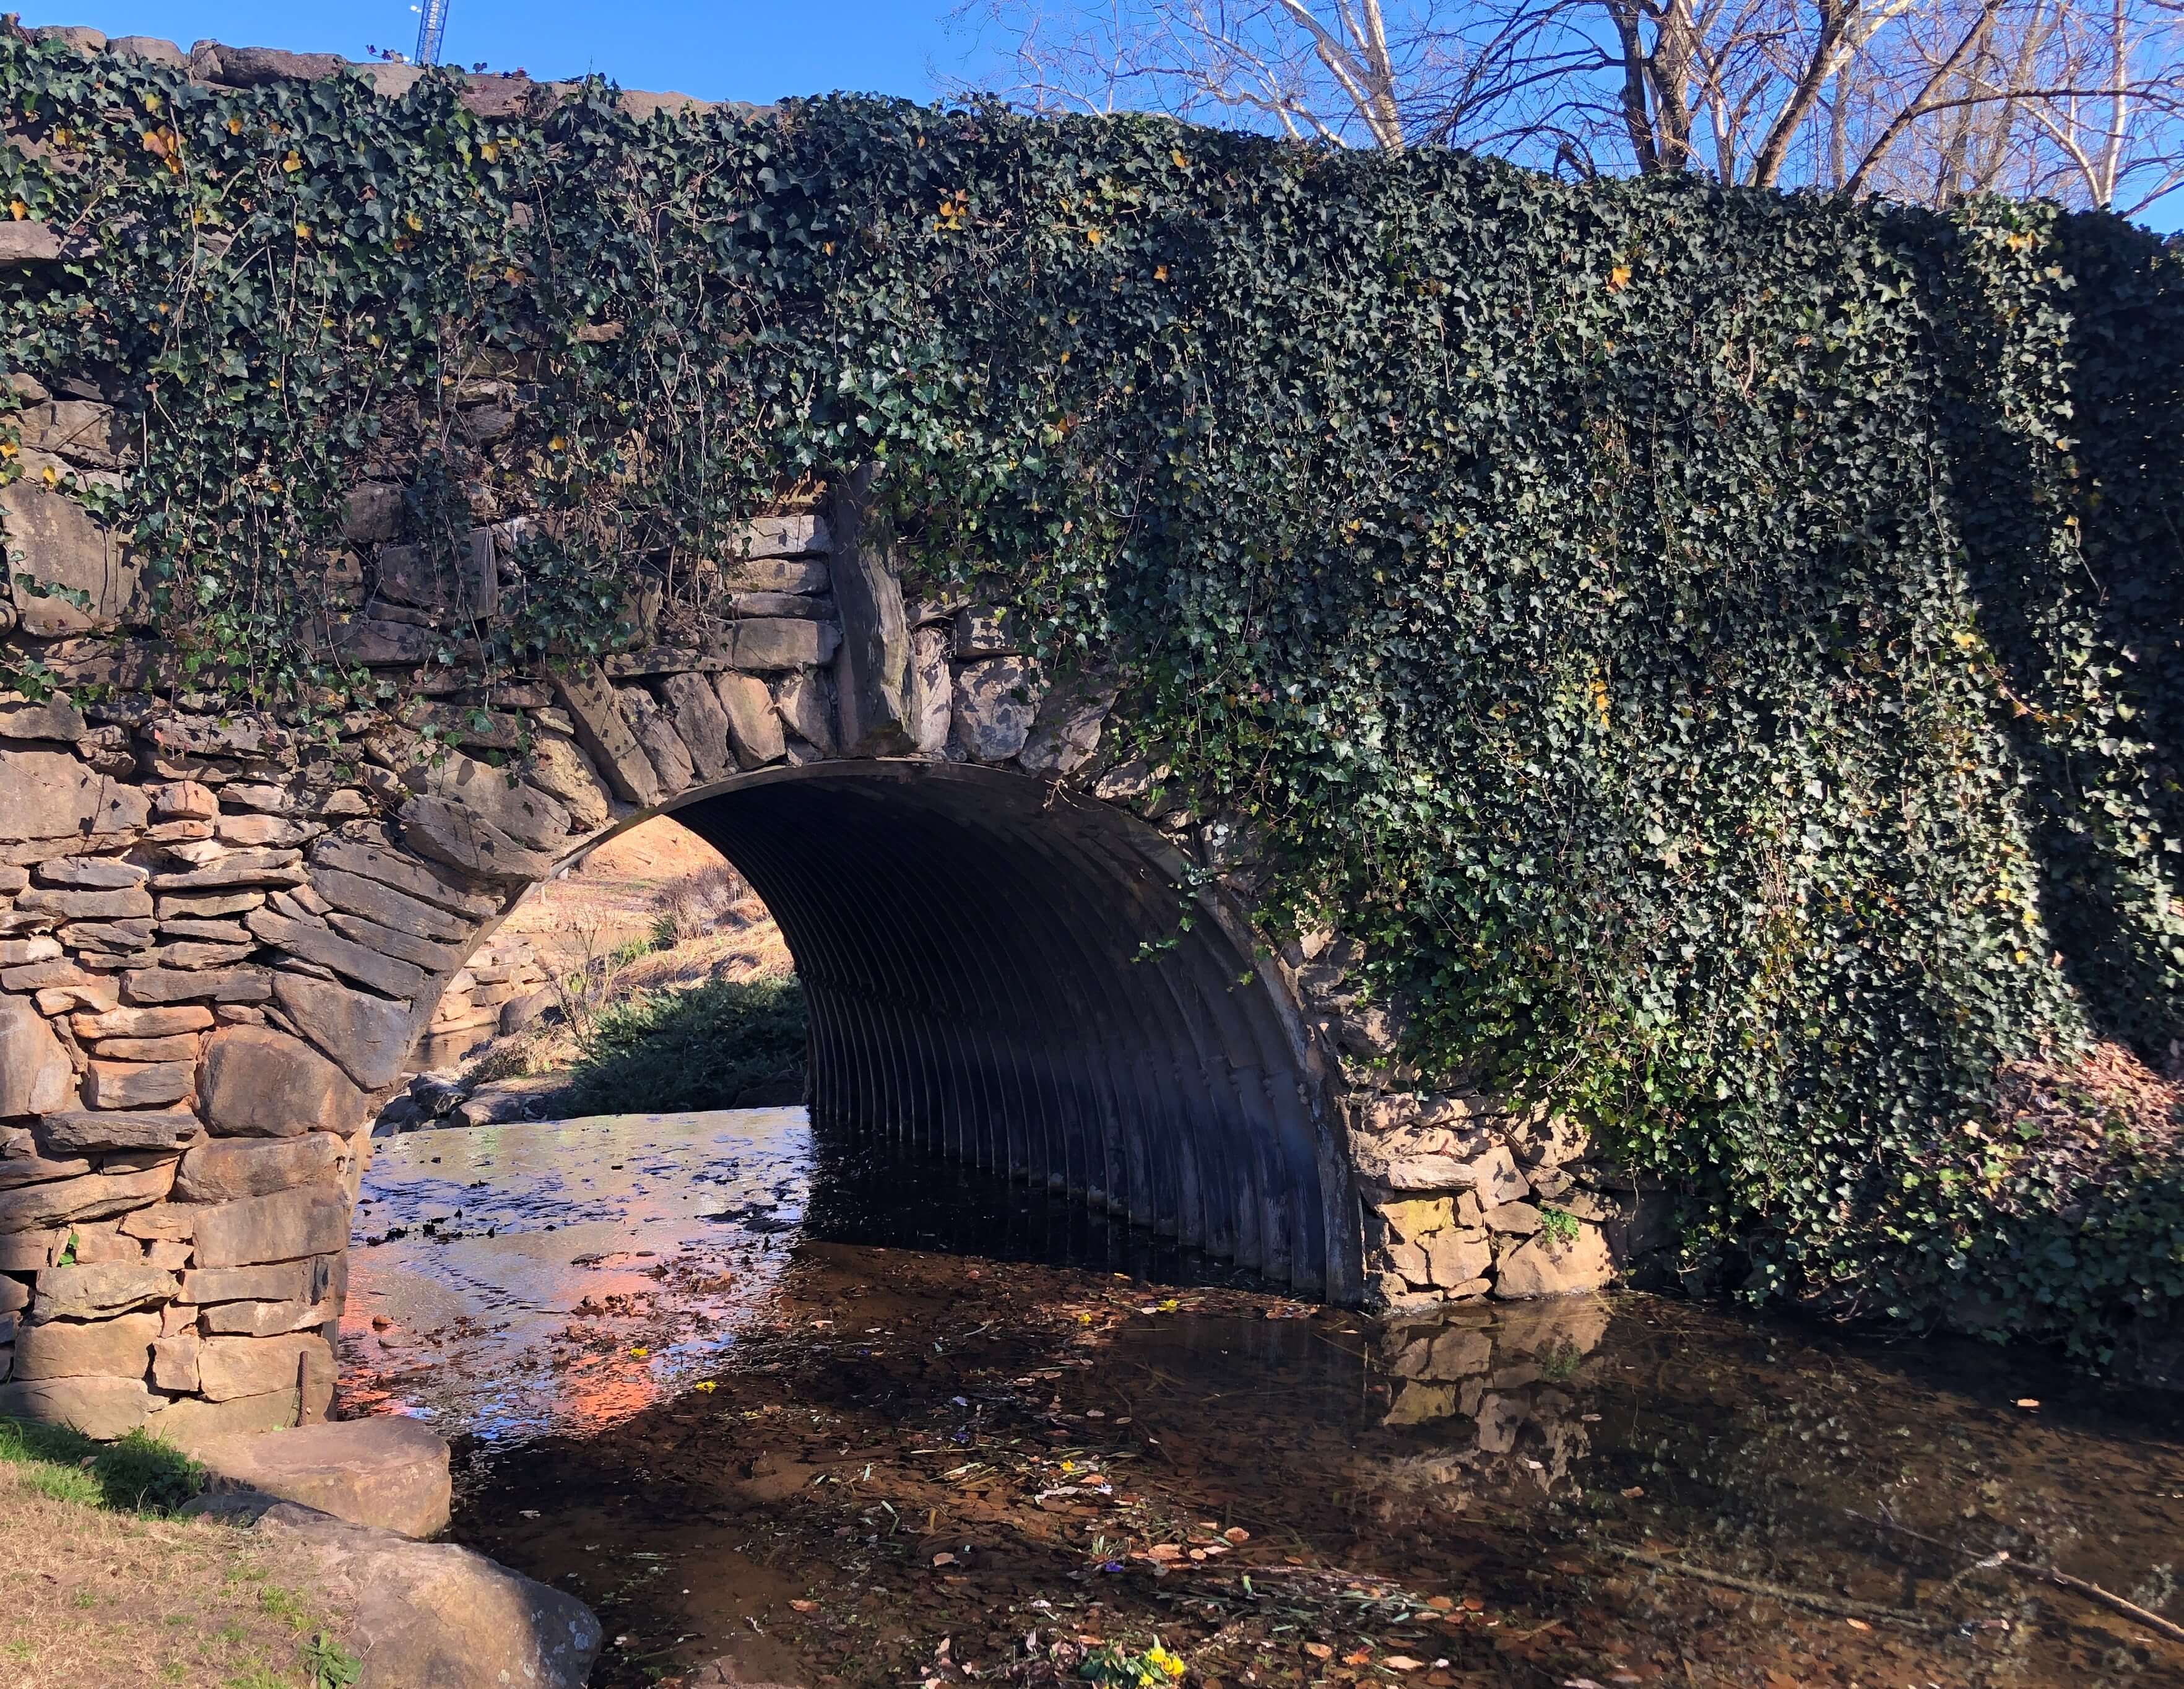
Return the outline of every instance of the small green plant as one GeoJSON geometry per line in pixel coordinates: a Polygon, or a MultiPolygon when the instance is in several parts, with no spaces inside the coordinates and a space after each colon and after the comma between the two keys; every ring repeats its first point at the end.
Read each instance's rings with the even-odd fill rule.
{"type": "Polygon", "coordinates": [[[339,1645],[330,1635],[320,1631],[303,1645],[304,1664],[310,1675],[310,1689],[351,1689],[361,1677],[362,1662],[339,1645]]]}
{"type": "Polygon", "coordinates": [[[309,1617],[298,1597],[292,1592],[276,1585],[268,1584],[259,1589],[259,1603],[262,1610],[299,1630],[309,1623],[309,1617]]]}
{"type": "Polygon", "coordinates": [[[1138,1653],[1117,1642],[1104,1643],[1088,1654],[1079,1673],[1084,1680],[1108,1689],[1164,1689],[1185,1675],[1185,1663],[1156,1639],[1151,1647],[1138,1653]]]}
{"type": "Polygon", "coordinates": [[[1579,1221],[1574,1214],[1562,1208],[1543,1205],[1540,1210],[1541,1231],[1556,1247],[1566,1246],[1574,1241],[1579,1233],[1579,1221]]]}

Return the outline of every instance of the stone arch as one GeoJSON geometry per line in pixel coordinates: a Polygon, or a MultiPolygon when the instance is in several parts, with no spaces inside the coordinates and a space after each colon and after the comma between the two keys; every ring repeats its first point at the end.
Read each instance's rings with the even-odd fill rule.
{"type": "Polygon", "coordinates": [[[811,1013],[811,1101],[816,1120],[838,1129],[895,1139],[1073,1196],[1315,1296],[1353,1299],[1361,1290],[1356,1199],[1329,1066],[1277,967],[1255,950],[1244,914],[1210,890],[1193,896],[1190,923],[1179,924],[1184,859],[1162,836],[1126,812],[1023,774],[972,765],[888,759],[769,768],[696,786],[624,823],[671,813],[744,872],[775,916],[798,967],[811,1013]]]}
{"type": "MultiPolygon", "coordinates": [[[[385,681],[392,708],[343,721],[338,747],[270,713],[225,712],[189,697],[127,603],[92,597],[83,627],[5,635],[84,698],[0,698],[0,1412],[67,1420],[97,1435],[261,1430],[315,1417],[331,1398],[349,1220],[376,1106],[394,1092],[418,1036],[521,893],[622,827],[671,812],[738,863],[777,914],[811,995],[815,1106],[822,1122],[898,1138],[1069,1192],[1310,1294],[1384,1307],[1580,1287],[1605,1278],[1607,1202],[1580,1180],[1582,1140],[1469,1093],[1431,1089],[1399,1058],[1399,1019],[1357,989],[1358,945],[1326,938],[1270,952],[1255,939],[1251,830],[1178,796],[1153,761],[1117,751],[1112,672],[1044,671],[1000,605],[905,599],[888,536],[868,530],[861,472],[815,510],[755,518],[717,566],[718,616],[636,649],[521,680],[469,681],[426,661],[440,623],[492,614],[509,528],[475,529],[452,582],[393,534],[392,488],[359,488],[347,537],[369,560],[353,613],[330,637],[385,681]],[[1559,1202],[1576,1245],[1545,1235],[1533,1196],[1559,1202]]],[[[9,525],[38,578],[73,579],[68,535],[9,525]]]]}

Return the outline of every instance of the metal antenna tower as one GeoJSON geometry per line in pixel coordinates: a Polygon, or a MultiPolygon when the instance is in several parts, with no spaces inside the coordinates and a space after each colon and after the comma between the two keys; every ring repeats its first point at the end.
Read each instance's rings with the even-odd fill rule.
{"type": "Polygon", "coordinates": [[[420,66],[428,66],[438,63],[447,14],[448,0],[421,0],[420,27],[414,63],[420,66]]]}

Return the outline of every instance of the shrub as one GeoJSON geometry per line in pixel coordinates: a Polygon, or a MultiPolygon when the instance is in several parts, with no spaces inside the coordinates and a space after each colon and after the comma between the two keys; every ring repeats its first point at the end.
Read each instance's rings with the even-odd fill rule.
{"type": "Polygon", "coordinates": [[[795,981],[765,979],[749,982],[710,981],[688,989],[638,994],[602,1007],[582,1034],[564,1107],[571,1113],[682,1112],[733,1106],[744,1095],[801,1072],[805,1056],[806,1023],[803,995],[795,981]]]}

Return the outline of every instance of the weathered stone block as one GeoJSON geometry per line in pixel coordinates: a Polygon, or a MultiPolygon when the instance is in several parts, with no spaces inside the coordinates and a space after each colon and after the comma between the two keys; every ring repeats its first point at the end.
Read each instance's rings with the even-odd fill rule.
{"type": "Polygon", "coordinates": [[[124,978],[125,994],[136,1005],[159,1005],[265,1002],[271,995],[269,973],[262,968],[237,967],[203,971],[146,969],[129,973],[124,978]]]}
{"type": "Polygon", "coordinates": [[[178,1300],[187,1304],[206,1305],[236,1301],[285,1302],[309,1296],[314,1263],[307,1259],[286,1262],[241,1267],[187,1269],[181,1275],[178,1300]]]}
{"type": "Polygon", "coordinates": [[[1018,657],[1000,657],[960,666],[954,670],[951,735],[954,746],[968,760],[989,763],[1007,761],[1022,749],[1036,715],[1039,678],[1035,666],[1018,657]]]}
{"type": "Polygon", "coordinates": [[[83,1100],[92,1110],[148,1108],[179,1101],[190,1095],[194,1066],[188,1062],[142,1063],[94,1060],[88,1063],[82,1081],[83,1100]]]}
{"type": "Polygon", "coordinates": [[[194,1393],[199,1386],[199,1335],[192,1329],[156,1339],[152,1346],[152,1384],[159,1390],[181,1393],[194,1393]]]}
{"type": "Polygon", "coordinates": [[[1564,1244],[1542,1232],[1503,1256],[1493,1290],[1496,1296],[1512,1300],[1578,1293],[1603,1288],[1613,1278],[1614,1266],[1600,1227],[1580,1223],[1575,1238],[1564,1244]]]}
{"type": "Polygon", "coordinates": [[[841,640],[834,625],[801,619],[750,619],[732,624],[731,665],[739,672],[766,672],[822,666],[832,661],[841,640]]]}
{"type": "Polygon", "coordinates": [[[653,766],[659,788],[664,796],[671,796],[688,789],[694,781],[694,767],[688,749],[657,701],[640,686],[622,689],[623,711],[641,747],[653,766]]]}
{"type": "Polygon", "coordinates": [[[191,1396],[155,1404],[144,1424],[148,1434],[187,1452],[210,1440],[234,1436],[256,1436],[290,1428],[300,1423],[301,1389],[293,1385],[283,1389],[217,1402],[191,1396]]]}
{"type": "Polygon", "coordinates": [[[75,1090],[75,1076],[68,1054],[44,1018],[30,1002],[18,996],[0,996],[0,1118],[48,1115],[68,1106],[75,1090]]]}
{"type": "Polygon", "coordinates": [[[341,1139],[327,1131],[309,1131],[298,1137],[214,1139],[195,1146],[185,1154],[176,1181],[175,1196],[186,1201],[213,1203],[271,1194],[301,1185],[329,1185],[337,1178],[341,1158],[341,1139]]]}
{"type": "Polygon", "coordinates": [[[411,766],[404,775],[405,783],[420,794],[439,798],[465,813],[478,818],[518,843],[532,850],[549,850],[566,838],[570,825],[569,813],[557,800],[514,777],[511,772],[452,753],[433,761],[411,766]]]}
{"type": "Polygon", "coordinates": [[[1437,1286],[1452,1290],[1486,1275],[1492,1261],[1492,1244],[1485,1231],[1450,1229],[1430,1235],[1423,1245],[1429,1281],[1437,1286]]]}
{"type": "Polygon", "coordinates": [[[316,1302],[299,1298],[282,1302],[242,1301],[223,1303],[206,1309],[201,1323],[208,1334],[271,1336],[318,1327],[338,1318],[339,1310],[332,1302],[316,1302]]]}
{"type": "MultiPolygon", "coordinates": [[[[97,1152],[156,1151],[176,1149],[199,1134],[201,1126],[194,1113],[187,1109],[125,1109],[115,1112],[71,1110],[51,1115],[40,1123],[40,1135],[49,1152],[71,1155],[97,1152]]],[[[191,1069],[183,1067],[186,1081],[191,1069]]]]}
{"type": "Polygon", "coordinates": [[[48,1267],[38,1274],[34,1317],[39,1323],[53,1319],[96,1320],[136,1308],[163,1304],[172,1298],[176,1282],[171,1274],[143,1263],[120,1262],[48,1267]]]}
{"type": "Polygon", "coordinates": [[[336,1252],[346,1247],[348,1205],[342,1192],[324,1185],[309,1185],[208,1207],[199,1216],[196,1230],[196,1257],[201,1267],[226,1267],[297,1259],[309,1256],[336,1252]]]}
{"type": "Polygon", "coordinates": [[[118,1438],[144,1425],[153,1397],[142,1380],[112,1377],[72,1377],[41,1380],[19,1380],[0,1385],[0,1415],[43,1424],[68,1425],[86,1436],[105,1441],[118,1438]]]}
{"type": "Polygon", "coordinates": [[[653,766],[623,713],[619,694],[596,667],[553,676],[555,694],[574,724],[577,739],[616,797],[646,808],[659,803],[662,796],[653,766]]]}
{"type": "MultiPolygon", "coordinates": [[[[404,804],[398,815],[405,843],[421,855],[489,878],[532,881],[543,878],[554,867],[553,856],[523,844],[479,816],[445,799],[423,794],[404,804]]],[[[410,995],[415,988],[398,990],[396,995],[410,995]]]]}
{"type": "Polygon", "coordinates": [[[217,1402],[272,1393],[297,1387],[304,1357],[309,1352],[326,1353],[326,1344],[317,1335],[300,1334],[270,1337],[218,1336],[205,1339],[199,1348],[200,1388],[205,1399],[217,1402]]]}
{"type": "Polygon", "coordinates": [[[153,1167],[74,1178],[0,1192],[0,1233],[31,1230],[114,1216],[157,1201],[167,1195],[175,1176],[173,1162],[153,1167]]]}
{"type": "Polygon", "coordinates": [[[419,1030],[415,1012],[408,1005],[361,993],[335,982],[320,980],[283,970],[274,975],[274,998],[299,1031],[340,1065],[356,1085],[370,1091],[391,1083],[398,1075],[419,1030]]]}
{"type": "Polygon", "coordinates": [[[300,884],[305,878],[300,852],[288,848],[231,849],[214,844],[213,849],[219,852],[198,866],[155,875],[150,884],[158,891],[187,891],[251,887],[282,887],[300,884]]]}
{"type": "Polygon", "coordinates": [[[81,503],[57,487],[47,487],[39,474],[27,473],[0,490],[0,521],[3,521],[10,549],[20,555],[11,571],[29,574],[38,586],[85,595],[81,605],[70,598],[18,590],[16,603],[22,631],[39,638],[55,638],[113,628],[125,621],[142,621],[150,612],[140,563],[117,537],[94,519],[81,503]]]}
{"type": "Polygon", "coordinates": [[[701,674],[686,673],[667,677],[660,684],[660,694],[666,711],[685,747],[691,766],[698,778],[709,783],[722,778],[734,766],[728,740],[728,722],[714,687],[701,674]]]}
{"type": "Polygon", "coordinates": [[[320,921],[284,916],[269,907],[254,911],[245,920],[254,934],[265,943],[304,960],[317,963],[396,997],[414,999],[424,989],[428,978],[424,970],[343,936],[320,921]]]}
{"type": "Polygon", "coordinates": [[[90,921],[136,918],[149,921],[154,912],[152,895],[138,884],[117,888],[83,889],[42,886],[21,893],[14,904],[18,911],[49,916],[58,921],[90,921]]]}
{"type": "Polygon", "coordinates": [[[823,755],[836,754],[836,710],[818,671],[799,671],[772,683],[771,690],[777,711],[786,726],[823,755]]]}
{"type": "Polygon", "coordinates": [[[362,1112],[363,1095],[336,1065],[299,1040],[266,1027],[240,1026],[221,1028],[208,1041],[203,1064],[203,1113],[214,1133],[284,1137],[311,1131],[339,1133],[349,1129],[362,1112]]]}
{"type": "Polygon", "coordinates": [[[965,607],[955,617],[953,656],[960,662],[998,656],[1021,655],[1024,648],[1018,617],[1013,610],[989,605],[974,605],[965,607]]]}
{"type": "MultiPolygon", "coordinates": [[[[112,857],[63,857],[47,860],[36,865],[36,878],[41,886],[86,889],[113,889],[141,887],[148,878],[148,869],[112,857]]],[[[150,911],[133,908],[121,912],[146,914],[150,911]]]]}
{"type": "Polygon", "coordinates": [[[198,1058],[199,1040],[194,1034],[185,1034],[172,1036],[146,1039],[110,1039],[99,1041],[92,1050],[92,1056],[108,1061],[141,1063],[187,1062],[193,1064],[198,1058]]]}
{"type": "MultiPolygon", "coordinates": [[[[842,750],[851,756],[898,755],[915,749],[905,699],[910,657],[909,633],[889,533],[871,516],[871,485],[876,468],[868,463],[853,472],[830,492],[827,513],[835,543],[832,567],[833,592],[843,631],[834,672],[842,750]]],[[[738,624],[738,667],[760,666],[743,660],[743,629],[766,624],[754,622],[738,624]]]]}
{"type": "Polygon", "coordinates": [[[730,672],[718,675],[715,687],[728,723],[732,750],[739,766],[752,770],[781,759],[785,749],[781,721],[774,711],[772,696],[765,683],[754,676],[730,672]]]}
{"type": "Polygon", "coordinates": [[[607,824],[613,814],[610,795],[590,761],[573,741],[553,733],[541,733],[533,739],[531,754],[524,764],[526,778],[534,785],[556,797],[569,811],[574,830],[590,833],[607,824]]]}
{"type": "Polygon", "coordinates": [[[804,558],[755,560],[727,565],[722,571],[722,586],[733,596],[748,594],[815,595],[828,593],[831,584],[831,571],[823,557],[804,558]]]}
{"type": "Polygon", "coordinates": [[[1034,721],[1017,760],[1027,772],[1056,777],[1070,773],[1089,760],[1097,750],[1105,721],[1118,694],[1119,680],[1112,670],[1103,668],[1072,672],[1054,684],[1040,700],[1034,721]]]}
{"type": "Polygon", "coordinates": [[[347,839],[330,839],[322,841],[312,852],[312,864],[338,869],[384,884],[471,921],[480,921],[499,912],[501,900],[438,865],[382,844],[347,839]]]}
{"type": "Polygon", "coordinates": [[[834,543],[827,519],[815,512],[756,516],[729,532],[723,541],[721,560],[724,568],[732,571],[749,566],[754,560],[790,558],[827,552],[834,543]]]}
{"type": "Polygon", "coordinates": [[[19,1380],[94,1376],[142,1379],[148,1369],[151,1344],[159,1335],[159,1318],[150,1313],[131,1313],[89,1324],[60,1321],[28,1325],[18,1333],[14,1377],[19,1380]]]}
{"type": "Polygon", "coordinates": [[[946,750],[952,716],[952,679],[949,660],[950,638],[944,629],[923,627],[911,634],[911,659],[905,681],[905,703],[909,727],[916,755],[939,757],[946,750]]]}
{"type": "Polygon", "coordinates": [[[16,1154],[12,1148],[0,1161],[0,1190],[81,1176],[92,1171],[89,1160],[67,1155],[62,1146],[47,1146],[54,1152],[50,1156],[16,1154]]]}
{"type": "Polygon", "coordinates": [[[578,1601],[452,1544],[415,1542],[283,1502],[265,1513],[252,1530],[273,1558],[299,1567],[318,1581],[332,1608],[348,1617],[352,1645],[388,1685],[522,1684],[532,1689],[582,1689],[603,1638],[598,1621],[578,1601]]]}
{"type": "MultiPolygon", "coordinates": [[[[77,1038],[90,1043],[113,1038],[148,1039],[194,1033],[209,1028],[214,1022],[211,1012],[201,1005],[193,1004],[146,1006],[134,1005],[98,1012],[77,1013],[71,1017],[71,1027],[77,1038]]],[[[129,982],[133,988],[136,976],[131,975],[129,982]]]]}

